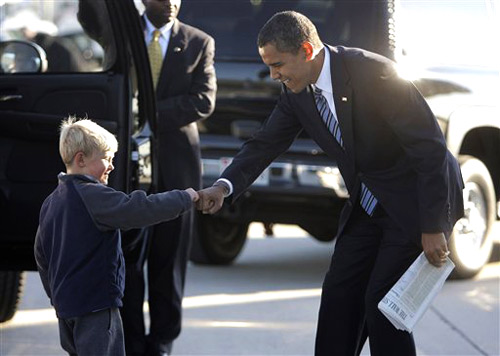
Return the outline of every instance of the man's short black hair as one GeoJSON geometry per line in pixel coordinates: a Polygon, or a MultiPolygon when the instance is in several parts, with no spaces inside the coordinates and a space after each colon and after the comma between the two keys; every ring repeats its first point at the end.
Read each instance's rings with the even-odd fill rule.
{"type": "Polygon", "coordinates": [[[270,43],[275,46],[278,51],[296,54],[299,50],[304,42],[311,42],[314,48],[321,48],[323,45],[320,39],[315,26],[305,15],[294,11],[279,12],[272,16],[262,28],[259,33],[257,41],[258,48],[261,48],[270,43]]]}

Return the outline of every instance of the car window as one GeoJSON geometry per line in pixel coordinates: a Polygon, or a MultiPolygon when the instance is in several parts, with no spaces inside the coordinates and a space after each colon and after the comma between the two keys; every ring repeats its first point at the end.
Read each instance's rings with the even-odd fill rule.
{"type": "Polygon", "coordinates": [[[98,32],[94,31],[100,18],[108,18],[106,6],[104,1],[74,0],[50,0],[8,1],[0,2],[0,40],[22,40],[34,42],[45,50],[48,65],[46,72],[51,73],[91,72],[107,70],[112,67],[114,60],[114,43],[109,21],[101,21],[98,32]],[[97,38],[97,34],[106,34],[106,41],[97,38]]]}
{"type": "Polygon", "coordinates": [[[213,36],[216,42],[216,59],[220,60],[227,59],[259,59],[256,41],[259,30],[271,16],[280,11],[289,10],[297,11],[309,17],[317,27],[319,34],[323,41],[330,44],[360,47],[387,55],[387,49],[380,47],[387,42],[387,31],[378,31],[379,26],[387,26],[387,18],[378,15],[386,13],[380,9],[388,7],[387,3],[380,1],[304,0],[220,0],[209,1],[210,6],[200,6],[199,0],[183,0],[179,15],[180,20],[199,28],[213,36]],[[384,34],[382,39],[374,36],[384,34]]]}

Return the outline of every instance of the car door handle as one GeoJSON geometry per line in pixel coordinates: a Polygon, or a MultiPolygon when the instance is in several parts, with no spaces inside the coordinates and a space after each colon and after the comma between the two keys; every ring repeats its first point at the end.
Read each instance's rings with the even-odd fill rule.
{"type": "Polygon", "coordinates": [[[14,95],[4,95],[0,96],[0,102],[7,101],[17,100],[21,100],[23,97],[22,95],[16,94],[14,95]]]}

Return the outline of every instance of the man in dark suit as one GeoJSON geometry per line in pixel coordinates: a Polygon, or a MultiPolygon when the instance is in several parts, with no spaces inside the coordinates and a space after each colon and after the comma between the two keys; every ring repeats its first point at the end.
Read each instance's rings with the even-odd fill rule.
{"type": "Polygon", "coordinates": [[[316,339],[315,355],[354,355],[359,353],[368,333],[371,355],[415,355],[415,347],[412,334],[398,330],[377,310],[377,304],[423,249],[428,260],[437,267],[442,265],[448,252],[447,239],[455,223],[463,214],[462,179],[457,161],[449,152],[437,122],[425,101],[413,84],[398,77],[393,62],[381,56],[359,49],[330,46],[322,43],[312,22],[300,13],[288,11],[274,15],[261,29],[258,39],[259,52],[273,79],[282,81],[282,91],[274,110],[259,132],[245,144],[214,186],[202,191],[198,208],[207,213],[215,213],[222,205],[225,196],[234,201],[273,160],[286,150],[301,130],[305,130],[329,156],[336,160],[350,194],[340,217],[336,244],[329,271],[324,280],[316,339]]]}
{"type": "MultiPolygon", "coordinates": [[[[159,147],[157,154],[159,180],[158,192],[186,187],[201,188],[201,165],[197,121],[206,118],[213,112],[215,104],[216,84],[214,65],[215,44],[213,38],[200,30],[180,22],[177,18],[181,0],[142,0],[146,10],[142,18],[146,42],[149,54],[153,79],[156,91],[158,116],[154,133],[159,147]]],[[[150,332],[146,339],[142,309],[144,294],[143,265],[141,245],[126,254],[127,262],[126,287],[122,314],[127,354],[167,355],[171,353],[173,340],[179,335],[181,328],[181,310],[186,270],[190,244],[194,230],[194,211],[174,220],[154,226],[149,241],[146,256],[147,261],[150,326],[150,332]]]]}

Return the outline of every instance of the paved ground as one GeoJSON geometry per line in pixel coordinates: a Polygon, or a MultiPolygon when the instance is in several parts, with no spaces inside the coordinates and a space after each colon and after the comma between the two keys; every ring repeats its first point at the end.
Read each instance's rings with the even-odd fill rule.
{"type": "MultiPolygon", "coordinates": [[[[277,238],[262,238],[262,226],[256,224],[251,227],[250,236],[244,251],[235,264],[229,267],[213,267],[190,265],[184,307],[184,329],[174,348],[175,355],[260,355],[313,355],[315,327],[322,279],[328,266],[333,244],[319,243],[306,235],[301,229],[279,225],[276,229],[277,238]]],[[[500,279],[500,244],[498,244],[492,261],[476,279],[465,281],[448,281],[428,312],[424,316],[417,327],[415,337],[419,355],[428,356],[446,355],[451,356],[500,355],[500,316],[499,301],[500,279]]],[[[0,326],[0,356],[35,355],[63,355],[58,342],[57,325],[55,316],[44,294],[36,273],[28,273],[26,291],[21,307],[14,320],[0,326]]],[[[370,355],[366,346],[362,355],[370,355]]]]}

